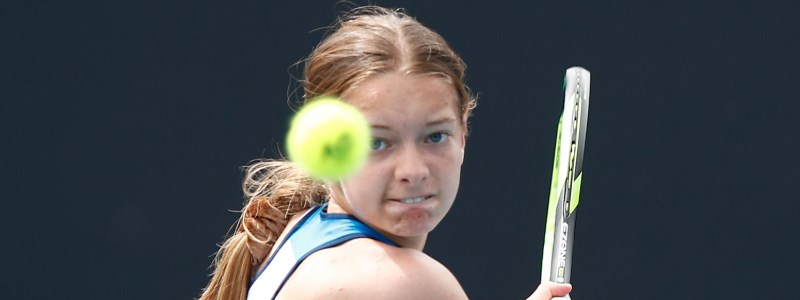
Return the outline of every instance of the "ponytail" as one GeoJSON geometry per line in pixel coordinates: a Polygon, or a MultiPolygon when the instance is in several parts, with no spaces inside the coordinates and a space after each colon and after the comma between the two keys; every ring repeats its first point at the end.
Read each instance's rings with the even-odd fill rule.
{"type": "MultiPolygon", "coordinates": [[[[476,104],[464,82],[466,65],[441,36],[421,24],[400,10],[387,9],[374,6],[368,6],[349,13],[335,25],[331,34],[322,41],[305,61],[304,88],[304,99],[308,100],[323,94],[340,95],[369,79],[372,75],[402,70],[408,74],[440,74],[450,79],[458,92],[462,116],[465,121],[476,104]]],[[[290,218],[300,212],[326,201],[329,193],[326,187],[320,182],[313,180],[289,161],[268,160],[256,162],[245,168],[246,175],[243,184],[245,205],[235,233],[220,248],[214,261],[213,277],[201,296],[201,300],[245,300],[248,285],[254,270],[267,256],[290,218]]]]}
{"type": "Polygon", "coordinates": [[[267,256],[291,217],[307,209],[318,205],[327,200],[328,190],[322,183],[312,179],[291,162],[278,160],[258,161],[244,168],[245,176],[242,187],[246,199],[241,217],[237,222],[237,232],[225,241],[217,253],[213,263],[214,271],[211,280],[199,299],[204,300],[245,300],[247,293],[247,288],[252,278],[254,270],[267,256]]]}

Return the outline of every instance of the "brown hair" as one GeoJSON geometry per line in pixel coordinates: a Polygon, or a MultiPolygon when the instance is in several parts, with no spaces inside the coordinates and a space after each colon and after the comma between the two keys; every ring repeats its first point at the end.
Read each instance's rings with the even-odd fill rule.
{"type": "MultiPolygon", "coordinates": [[[[477,103],[464,83],[465,64],[449,46],[442,37],[402,11],[371,6],[356,9],[339,19],[331,32],[316,48],[305,62],[304,97],[306,102],[320,95],[342,95],[376,74],[399,72],[404,75],[433,75],[445,77],[452,83],[459,98],[459,109],[465,122],[477,103]]],[[[266,257],[291,217],[309,208],[327,201],[328,189],[323,183],[311,179],[291,162],[282,160],[263,160],[246,167],[243,188],[246,201],[235,233],[225,241],[218,251],[213,264],[215,268],[212,279],[204,290],[200,299],[245,299],[248,285],[255,269],[266,257]]]]}
{"type": "Polygon", "coordinates": [[[466,120],[477,104],[464,82],[466,65],[441,36],[420,23],[400,10],[393,10],[372,6],[357,9],[339,20],[339,26],[336,31],[321,42],[306,61],[304,88],[306,101],[323,94],[341,95],[351,89],[357,88],[361,83],[375,75],[392,72],[398,72],[403,75],[435,75],[444,77],[452,83],[459,98],[460,111],[466,120]]]}

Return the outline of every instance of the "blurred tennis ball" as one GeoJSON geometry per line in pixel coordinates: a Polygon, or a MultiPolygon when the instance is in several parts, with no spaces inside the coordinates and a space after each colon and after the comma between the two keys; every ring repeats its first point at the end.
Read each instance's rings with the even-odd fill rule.
{"type": "Polygon", "coordinates": [[[327,181],[333,181],[342,179],[353,173],[363,165],[368,157],[371,138],[370,127],[364,115],[355,107],[335,97],[323,96],[311,100],[300,109],[292,119],[286,142],[289,159],[297,164],[313,177],[327,181]]]}

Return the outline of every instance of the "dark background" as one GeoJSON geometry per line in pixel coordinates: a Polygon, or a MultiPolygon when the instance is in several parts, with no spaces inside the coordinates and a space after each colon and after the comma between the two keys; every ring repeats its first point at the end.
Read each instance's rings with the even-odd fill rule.
{"type": "MultiPolygon", "coordinates": [[[[592,71],[592,100],[573,268],[574,299],[790,299],[799,278],[793,256],[798,250],[796,212],[798,195],[798,36],[797,10],[787,3],[747,1],[539,1],[375,1],[385,6],[400,6],[446,37],[469,65],[469,85],[481,96],[472,124],[459,198],[448,217],[431,235],[425,252],[450,267],[473,299],[523,299],[537,286],[557,119],[562,107],[561,83],[565,68],[578,64],[592,71]]],[[[191,299],[206,285],[212,256],[241,207],[240,168],[252,159],[278,155],[291,111],[286,99],[298,99],[291,76],[301,74],[293,65],[311,51],[335,16],[353,5],[326,1],[20,1],[4,2],[0,11],[1,57],[0,109],[2,113],[3,280],[4,299],[191,299]]]]}

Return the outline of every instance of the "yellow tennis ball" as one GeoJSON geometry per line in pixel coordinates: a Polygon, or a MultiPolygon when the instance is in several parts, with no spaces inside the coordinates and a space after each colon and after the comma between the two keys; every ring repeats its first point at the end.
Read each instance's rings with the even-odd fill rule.
{"type": "Polygon", "coordinates": [[[324,96],[310,101],[299,110],[292,119],[286,142],[287,152],[290,160],[296,163],[310,175],[321,180],[332,181],[343,179],[361,167],[368,157],[371,138],[370,127],[364,115],[355,107],[334,97],[324,96]]]}

